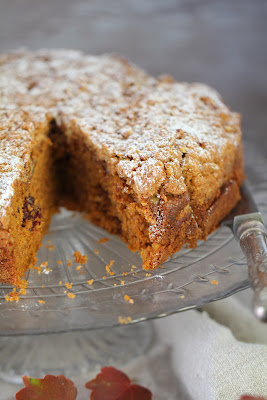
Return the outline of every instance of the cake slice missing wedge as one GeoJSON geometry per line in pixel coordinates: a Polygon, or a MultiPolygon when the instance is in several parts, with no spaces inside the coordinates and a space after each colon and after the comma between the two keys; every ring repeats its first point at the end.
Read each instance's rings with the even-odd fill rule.
{"type": "Polygon", "coordinates": [[[70,206],[86,213],[93,222],[112,232],[120,235],[133,251],[139,251],[143,260],[143,267],[147,269],[155,268],[185,244],[195,246],[198,239],[204,239],[234,206],[239,198],[239,187],[243,179],[243,165],[240,123],[239,115],[230,111],[215,91],[205,85],[178,83],[169,78],[153,78],[119,56],[109,55],[94,57],[71,51],[40,51],[7,54],[0,58],[0,76],[4,77],[0,82],[1,97],[0,156],[0,281],[15,284],[31,262],[48,227],[50,219],[60,205],[70,206]]]}
{"type": "MultiPolygon", "coordinates": [[[[19,111],[9,110],[1,113],[2,129],[3,135],[1,139],[2,150],[6,152],[6,157],[1,159],[1,179],[2,195],[0,220],[1,224],[0,235],[0,281],[6,283],[17,284],[34,257],[42,239],[48,228],[51,217],[57,210],[59,205],[64,205],[86,213],[92,222],[103,227],[112,233],[119,234],[133,251],[140,251],[144,262],[144,268],[153,268],[182,246],[185,242],[195,244],[198,230],[189,202],[189,198],[185,184],[181,185],[179,193],[171,194],[162,189],[158,191],[159,184],[146,188],[145,196],[137,192],[121,177],[122,165],[104,157],[102,151],[94,147],[88,136],[75,125],[71,128],[63,125],[58,126],[53,118],[29,109],[19,111]]],[[[143,169],[139,178],[144,180],[157,179],[161,182],[162,178],[155,176],[155,163],[149,161],[143,169]]]]}

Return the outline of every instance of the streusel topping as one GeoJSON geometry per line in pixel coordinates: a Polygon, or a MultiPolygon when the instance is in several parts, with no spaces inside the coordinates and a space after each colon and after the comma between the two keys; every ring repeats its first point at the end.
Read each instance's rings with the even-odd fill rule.
{"type": "Polygon", "coordinates": [[[140,69],[123,58],[115,55],[87,56],[79,52],[66,50],[44,50],[36,52],[20,51],[4,55],[0,59],[0,105],[1,109],[0,146],[0,208],[5,206],[12,193],[12,183],[30,155],[28,151],[29,142],[34,134],[34,123],[23,126],[25,118],[23,113],[30,113],[36,121],[43,121],[47,115],[66,127],[66,135],[74,126],[85,134],[89,144],[99,150],[99,156],[123,178],[141,200],[157,193],[162,186],[173,195],[189,191],[192,201],[197,202],[200,197],[204,203],[211,184],[219,188],[227,178],[234,161],[233,147],[238,147],[241,141],[239,116],[228,109],[216,91],[205,85],[173,82],[170,77],[153,78],[140,69]]]}

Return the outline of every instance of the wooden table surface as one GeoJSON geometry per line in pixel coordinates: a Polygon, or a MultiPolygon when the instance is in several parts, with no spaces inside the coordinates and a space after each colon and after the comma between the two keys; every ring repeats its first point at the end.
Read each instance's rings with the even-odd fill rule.
{"type": "Polygon", "coordinates": [[[267,0],[261,0],[149,0],[19,0],[0,0],[0,53],[19,47],[27,47],[31,49],[59,47],[81,49],[89,53],[120,52],[153,74],[170,73],[178,80],[205,82],[215,87],[223,96],[226,103],[243,115],[243,127],[246,140],[259,143],[267,155],[266,131],[267,127],[267,0]]]}

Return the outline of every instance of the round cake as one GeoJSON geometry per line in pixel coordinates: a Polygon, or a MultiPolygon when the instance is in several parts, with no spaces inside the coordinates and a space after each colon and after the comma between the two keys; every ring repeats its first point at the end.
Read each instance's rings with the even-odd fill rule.
{"type": "Polygon", "coordinates": [[[232,209],[240,198],[239,188],[243,179],[243,164],[240,119],[238,114],[230,111],[216,91],[206,85],[175,82],[170,76],[154,78],[119,55],[87,56],[78,51],[64,50],[42,50],[37,52],[19,51],[2,55],[0,61],[0,282],[16,284],[32,261],[52,216],[60,205],[73,208],[85,212],[93,222],[122,237],[133,251],[140,251],[144,269],[155,268],[185,244],[195,247],[198,239],[204,239],[232,209]]]}

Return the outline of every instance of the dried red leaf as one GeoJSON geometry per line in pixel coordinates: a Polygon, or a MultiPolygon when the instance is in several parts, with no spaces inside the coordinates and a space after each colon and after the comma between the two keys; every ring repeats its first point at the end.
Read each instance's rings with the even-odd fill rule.
{"type": "Polygon", "coordinates": [[[249,395],[242,395],[239,400],[267,400],[266,398],[260,397],[257,396],[257,397],[249,395]]]}
{"type": "Polygon", "coordinates": [[[151,400],[152,396],[151,392],[147,389],[141,386],[132,383],[128,376],[122,372],[112,367],[103,367],[100,373],[96,377],[96,378],[86,383],[85,387],[91,390],[90,400],[151,400]]]}
{"type": "Polygon", "coordinates": [[[151,400],[152,398],[152,393],[147,389],[139,385],[135,384],[131,384],[128,388],[128,389],[124,391],[121,395],[114,399],[115,400],[151,400]]]}
{"type": "Polygon", "coordinates": [[[42,379],[38,379],[25,376],[22,378],[25,388],[21,389],[15,396],[16,400],[75,400],[77,397],[77,390],[73,382],[62,375],[55,376],[51,375],[47,375],[42,379]]]}

